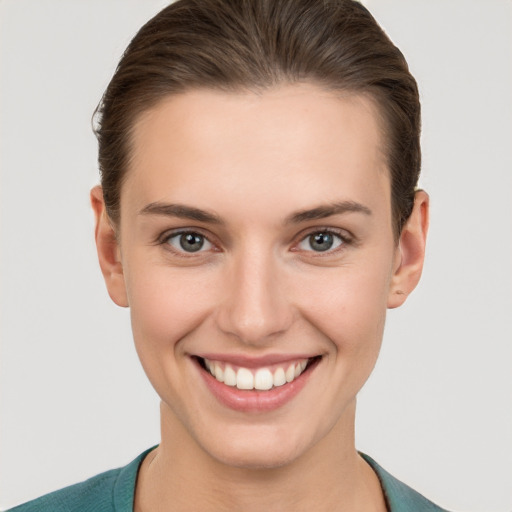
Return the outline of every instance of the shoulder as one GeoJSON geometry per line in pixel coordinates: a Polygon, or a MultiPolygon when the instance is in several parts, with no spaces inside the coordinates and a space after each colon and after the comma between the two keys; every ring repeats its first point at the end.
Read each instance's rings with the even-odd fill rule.
{"type": "Polygon", "coordinates": [[[51,511],[55,512],[90,511],[96,510],[107,511],[111,511],[115,510],[112,505],[113,497],[113,489],[120,471],[120,469],[116,469],[98,475],[83,482],[56,491],[14,508],[7,512],[42,512],[51,511]]]}
{"type": "Polygon", "coordinates": [[[8,510],[7,512],[125,512],[132,511],[135,486],[138,468],[149,450],[140,455],[127,466],[107,471],[84,481],[64,488],[8,510]]]}
{"type": "Polygon", "coordinates": [[[390,512],[409,512],[413,510],[416,512],[447,512],[446,510],[434,504],[422,495],[394,477],[380,466],[370,457],[361,453],[361,455],[368,464],[370,465],[377,475],[381,483],[389,508],[390,512]]]}

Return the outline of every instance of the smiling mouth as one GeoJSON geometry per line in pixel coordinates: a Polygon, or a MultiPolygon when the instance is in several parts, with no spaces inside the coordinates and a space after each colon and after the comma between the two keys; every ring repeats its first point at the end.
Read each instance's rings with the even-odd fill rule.
{"type": "Polygon", "coordinates": [[[248,391],[252,390],[261,391],[269,391],[291,383],[310,370],[319,362],[322,356],[315,356],[315,357],[300,359],[293,361],[256,368],[248,368],[206,358],[197,357],[198,362],[203,369],[216,379],[216,381],[230,387],[248,391]]]}

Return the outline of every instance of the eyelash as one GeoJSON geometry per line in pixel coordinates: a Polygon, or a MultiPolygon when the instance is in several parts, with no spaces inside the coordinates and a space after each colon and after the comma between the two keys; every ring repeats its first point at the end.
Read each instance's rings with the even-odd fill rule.
{"type": "Polygon", "coordinates": [[[320,257],[324,255],[332,255],[343,250],[347,246],[354,243],[353,237],[343,230],[339,230],[331,228],[316,228],[302,235],[299,242],[292,247],[292,251],[299,251],[302,249],[294,249],[315,235],[327,235],[336,238],[340,241],[337,246],[333,248],[329,248],[324,251],[305,250],[305,252],[311,253],[316,257],[320,257]]]}
{"type": "Polygon", "coordinates": [[[184,229],[179,231],[167,232],[158,238],[158,244],[168,247],[165,248],[177,256],[187,258],[201,255],[207,251],[201,250],[205,242],[211,246],[210,251],[212,247],[215,252],[220,252],[217,248],[215,251],[216,245],[207,236],[197,229],[184,229]],[[173,247],[170,242],[172,239],[176,239],[179,244],[179,238],[184,235],[193,235],[201,237],[203,243],[198,251],[194,251],[188,252],[183,249],[181,250],[173,247]]]}
{"type": "MultiPolygon", "coordinates": [[[[158,245],[167,246],[166,249],[173,252],[176,256],[188,258],[201,255],[206,252],[213,249],[216,252],[221,252],[215,243],[211,241],[209,237],[197,229],[184,229],[179,231],[167,232],[160,236],[157,241],[158,245]],[[198,250],[189,252],[175,248],[169,243],[173,239],[179,240],[182,235],[195,235],[201,237],[203,244],[198,250]],[[202,250],[205,242],[211,246],[207,251],[202,250]]],[[[328,235],[338,239],[340,243],[333,249],[329,248],[324,251],[304,250],[304,252],[312,253],[317,257],[325,255],[331,255],[342,250],[348,245],[354,244],[354,238],[345,231],[331,228],[317,228],[301,234],[298,242],[293,245],[290,251],[299,252],[303,249],[296,248],[301,244],[305,242],[314,235],[328,235]]]]}

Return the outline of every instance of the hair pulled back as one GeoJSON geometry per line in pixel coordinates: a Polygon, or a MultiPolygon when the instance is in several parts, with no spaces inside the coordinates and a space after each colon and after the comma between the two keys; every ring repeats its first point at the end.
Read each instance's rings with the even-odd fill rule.
{"type": "Polygon", "coordinates": [[[330,90],[367,94],[374,99],[384,123],[385,152],[391,178],[393,226],[397,236],[412,210],[420,168],[420,107],[417,85],[402,54],[392,43],[365,7],[353,0],[179,0],[165,8],[142,27],[126,49],[96,111],[96,133],[99,145],[99,162],[104,198],[108,215],[116,225],[119,221],[120,190],[130,162],[131,136],[134,125],[140,115],[166,97],[195,88],[208,88],[226,91],[259,90],[282,84],[310,82],[330,90]]]}

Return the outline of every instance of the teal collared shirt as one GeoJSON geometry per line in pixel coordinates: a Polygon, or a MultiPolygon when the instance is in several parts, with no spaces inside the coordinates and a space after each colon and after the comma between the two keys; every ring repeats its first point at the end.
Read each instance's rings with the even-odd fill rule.
{"type": "Polygon", "coordinates": [[[386,500],[389,512],[447,512],[446,510],[436,505],[414,490],[394,477],[381,467],[370,457],[360,452],[360,454],[374,470],[380,481],[386,500]]]}
{"type": "MultiPolygon", "coordinates": [[[[51,493],[19,506],[11,509],[6,512],[133,512],[133,506],[135,487],[138,470],[144,458],[153,448],[140,455],[125,467],[108,471],[82,482],[51,493]]],[[[372,459],[365,454],[361,454],[377,474],[382,486],[390,512],[446,512],[406,485],[399,481],[383,469],[372,459]]]]}

